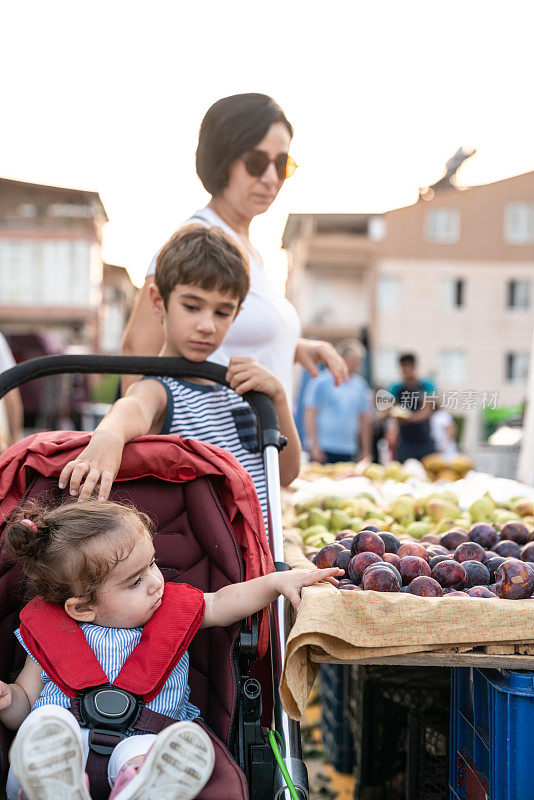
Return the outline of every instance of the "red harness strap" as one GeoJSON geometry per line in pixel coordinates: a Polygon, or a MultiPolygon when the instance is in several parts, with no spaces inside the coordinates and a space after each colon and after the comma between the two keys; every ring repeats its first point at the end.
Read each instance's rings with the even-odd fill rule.
{"type": "MultiPolygon", "coordinates": [[[[178,661],[184,654],[201,624],[204,614],[204,595],[200,590],[186,584],[166,583],[161,605],[143,628],[141,640],[125,662],[114,683],[118,687],[141,697],[146,702],[150,702],[159,692],[178,661]]],[[[29,651],[49,677],[68,697],[73,698],[82,690],[108,683],[108,679],[78,624],[60,607],[36,597],[22,610],[20,630],[22,638],[29,651]]]]}

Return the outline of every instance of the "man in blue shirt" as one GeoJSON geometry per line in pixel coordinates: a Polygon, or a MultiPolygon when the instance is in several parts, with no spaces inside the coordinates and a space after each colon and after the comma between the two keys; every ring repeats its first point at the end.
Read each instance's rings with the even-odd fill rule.
{"type": "Polygon", "coordinates": [[[389,390],[395,399],[395,404],[405,409],[407,413],[405,418],[400,416],[395,420],[398,424],[398,437],[395,458],[402,463],[409,458],[421,459],[428,454],[436,452],[436,445],[431,434],[430,420],[434,407],[429,400],[429,396],[435,396],[436,390],[432,381],[419,379],[417,372],[417,364],[416,357],[411,353],[405,353],[399,357],[399,364],[403,380],[399,383],[393,384],[389,390]]]}
{"type": "Polygon", "coordinates": [[[365,354],[365,349],[359,341],[353,340],[341,343],[338,348],[348,367],[350,379],[336,387],[332,374],[326,371],[309,382],[304,394],[305,424],[308,451],[312,460],[327,463],[360,459],[370,460],[372,443],[372,401],[371,392],[365,379],[357,374],[362,360],[365,354]]]}

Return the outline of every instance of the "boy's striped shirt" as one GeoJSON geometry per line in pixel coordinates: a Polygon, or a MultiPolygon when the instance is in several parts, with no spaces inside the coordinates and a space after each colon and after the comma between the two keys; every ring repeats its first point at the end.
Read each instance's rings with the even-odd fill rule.
{"type": "Polygon", "coordinates": [[[267,530],[267,497],[265,475],[255,415],[247,403],[238,395],[227,387],[216,384],[200,384],[181,379],[166,377],[155,378],[166,388],[168,399],[166,415],[160,433],[165,434],[177,433],[186,438],[192,438],[216,445],[232,453],[252,477],[260,503],[266,528],[267,530]]]}

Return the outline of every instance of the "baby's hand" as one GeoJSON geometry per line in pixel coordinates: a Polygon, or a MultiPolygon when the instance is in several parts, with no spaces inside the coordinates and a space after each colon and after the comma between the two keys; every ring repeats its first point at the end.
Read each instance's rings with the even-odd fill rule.
{"type": "Polygon", "coordinates": [[[283,386],[276,376],[274,375],[261,364],[253,358],[235,356],[231,358],[226,375],[226,379],[231,387],[237,394],[242,395],[246,392],[252,390],[264,393],[274,401],[277,396],[285,396],[283,386]]]}
{"type": "Polygon", "coordinates": [[[305,586],[309,586],[319,582],[328,582],[335,586],[338,584],[338,580],[333,576],[340,576],[344,575],[344,570],[338,567],[310,571],[306,570],[294,570],[278,573],[279,579],[278,590],[291,602],[295,609],[298,609],[301,601],[301,589],[305,586]]]}
{"type": "Polygon", "coordinates": [[[4,682],[0,681],[0,710],[4,710],[10,706],[12,701],[12,690],[10,686],[4,682]]]}

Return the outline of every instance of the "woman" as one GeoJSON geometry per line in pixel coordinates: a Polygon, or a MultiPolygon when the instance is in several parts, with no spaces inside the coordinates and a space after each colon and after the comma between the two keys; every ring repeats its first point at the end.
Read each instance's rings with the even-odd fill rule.
{"type": "MultiPolygon", "coordinates": [[[[233,355],[254,357],[281,380],[289,399],[292,394],[292,371],[294,362],[299,363],[314,376],[318,374],[317,363],[324,362],[331,371],[337,385],[348,377],[346,364],[329,343],[300,338],[300,323],[295,307],[269,284],[260,254],[255,249],[249,239],[249,225],[255,216],[268,210],[286,179],[292,175],[297,166],[288,153],[294,130],[281,109],[269,96],[252,93],[226,97],[216,102],[207,112],[201,124],[196,159],[197,173],[211,198],[207,206],[194,214],[188,221],[220,227],[239,241],[246,249],[250,262],[251,286],[243,307],[223,345],[211,358],[218,363],[227,364],[233,355]]],[[[123,352],[127,355],[156,355],[164,342],[162,329],[149,304],[148,288],[153,282],[157,254],[151,263],[123,338],[123,352]]],[[[123,386],[136,379],[129,376],[123,386]]]]}

